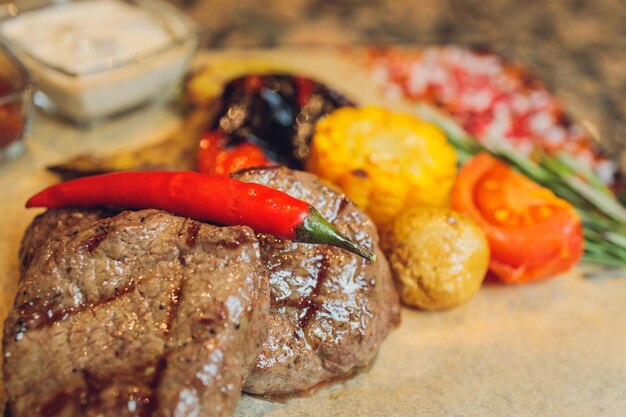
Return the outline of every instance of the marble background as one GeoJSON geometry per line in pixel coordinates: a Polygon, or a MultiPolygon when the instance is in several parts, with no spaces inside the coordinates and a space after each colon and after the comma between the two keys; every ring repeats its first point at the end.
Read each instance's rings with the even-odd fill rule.
{"type": "Polygon", "coordinates": [[[406,44],[423,45],[445,43],[487,47],[511,59],[521,61],[547,83],[562,99],[573,116],[587,121],[597,128],[600,137],[613,148],[626,149],[626,0],[419,0],[415,1],[375,0],[172,0],[188,12],[201,27],[204,48],[305,46],[320,45],[406,44]]]}

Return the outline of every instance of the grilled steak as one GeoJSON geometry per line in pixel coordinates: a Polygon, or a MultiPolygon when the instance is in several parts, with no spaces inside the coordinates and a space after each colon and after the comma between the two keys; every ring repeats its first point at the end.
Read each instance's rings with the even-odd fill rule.
{"type": "MultiPolygon", "coordinates": [[[[269,303],[266,271],[260,262],[258,241],[250,228],[244,227],[217,227],[153,210],[122,213],[99,221],[89,221],[89,214],[63,233],[55,227],[33,227],[24,242],[42,242],[35,230],[57,230],[56,235],[35,252],[20,283],[14,309],[4,324],[4,377],[12,416],[225,416],[233,414],[243,381],[254,362],[263,338],[269,303]]],[[[61,216],[76,219],[71,210],[52,212],[45,221],[61,216]]]]}
{"type": "Polygon", "coordinates": [[[117,213],[111,210],[97,208],[89,209],[70,209],[55,209],[49,210],[40,215],[35,218],[28,228],[23,237],[19,253],[21,275],[23,276],[33,257],[36,251],[55,236],[64,233],[69,229],[79,224],[99,220],[117,213]]]}
{"type": "MultiPolygon", "coordinates": [[[[376,250],[379,259],[373,265],[345,251],[330,246],[298,244],[259,234],[262,260],[270,271],[271,311],[268,326],[268,335],[263,345],[255,367],[247,379],[244,389],[248,392],[262,394],[283,394],[307,389],[321,382],[346,376],[370,363],[390,328],[399,319],[399,302],[386,261],[379,249],[376,230],[369,218],[341,194],[324,185],[313,175],[287,169],[268,168],[243,171],[236,176],[242,180],[268,185],[311,203],[336,226],[354,240],[376,250]]],[[[79,218],[86,222],[109,214],[104,211],[87,211],[83,214],[77,209],[50,210],[36,220],[27,231],[23,241],[22,254],[35,250],[30,246],[41,246],[50,234],[63,233],[64,226],[80,222],[79,218]]]]}
{"type": "Polygon", "coordinates": [[[283,168],[246,170],[235,176],[244,181],[264,184],[311,203],[340,230],[357,242],[377,252],[378,260],[372,264],[355,255],[331,246],[299,244],[260,234],[262,260],[270,271],[271,308],[268,327],[268,337],[264,343],[255,368],[248,377],[244,386],[245,391],[258,394],[284,394],[307,389],[321,382],[346,376],[370,363],[390,328],[399,318],[399,302],[387,263],[378,246],[378,236],[374,225],[366,215],[340,193],[323,184],[313,175],[283,168]]]}

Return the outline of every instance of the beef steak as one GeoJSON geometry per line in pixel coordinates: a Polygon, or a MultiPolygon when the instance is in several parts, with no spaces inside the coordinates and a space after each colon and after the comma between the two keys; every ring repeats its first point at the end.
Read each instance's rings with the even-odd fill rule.
{"type": "MultiPolygon", "coordinates": [[[[244,385],[246,391],[257,394],[286,394],[310,388],[322,382],[347,376],[371,362],[391,327],[398,322],[400,306],[388,265],[378,246],[377,232],[371,220],[341,193],[325,185],[313,175],[283,168],[266,168],[241,171],[235,176],[241,180],[263,184],[284,191],[313,205],[338,228],[356,241],[376,251],[379,260],[372,264],[340,249],[323,245],[311,245],[289,242],[266,235],[259,235],[262,261],[270,272],[271,310],[267,325],[268,333],[255,366],[244,385]]],[[[35,246],[42,246],[48,236],[63,232],[68,226],[111,215],[105,211],[91,210],[61,209],[50,210],[37,219],[26,232],[21,253],[35,252],[35,246]]]]}
{"type": "MultiPolygon", "coordinates": [[[[269,304],[266,270],[260,262],[258,241],[251,229],[244,227],[217,227],[153,210],[122,213],[96,222],[88,215],[64,232],[53,227],[56,234],[32,255],[20,283],[14,309],[4,325],[4,376],[9,406],[13,416],[227,416],[233,414],[243,381],[254,362],[263,339],[269,304]]],[[[25,242],[38,242],[33,233],[25,242]]],[[[58,211],[51,213],[49,220],[60,215],[58,211]]]]}
{"type": "Polygon", "coordinates": [[[76,208],[63,208],[61,209],[51,209],[37,216],[29,226],[22,239],[19,254],[21,275],[23,276],[31,261],[34,256],[35,252],[47,242],[59,234],[65,233],[69,229],[79,224],[95,221],[118,214],[118,212],[111,210],[99,208],[80,209],[76,208]]]}
{"type": "Polygon", "coordinates": [[[256,364],[245,383],[244,391],[257,394],[286,394],[310,388],[322,382],[347,376],[371,362],[392,325],[398,323],[400,306],[388,265],[378,245],[377,231],[370,219],[341,193],[324,184],[314,175],[284,168],[248,169],[235,175],[239,180],[258,183],[286,192],[313,205],[340,230],[352,239],[376,252],[378,256],[374,264],[355,255],[331,246],[294,243],[266,235],[259,235],[262,259],[270,273],[271,308],[267,336],[256,364]]]}

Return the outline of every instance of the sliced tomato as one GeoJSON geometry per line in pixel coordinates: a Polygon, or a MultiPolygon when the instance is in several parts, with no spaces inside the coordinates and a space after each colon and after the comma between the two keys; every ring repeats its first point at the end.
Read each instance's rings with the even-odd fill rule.
{"type": "Polygon", "coordinates": [[[452,193],[452,205],[456,210],[468,213],[485,231],[490,245],[491,253],[490,270],[502,280],[509,283],[523,283],[547,278],[567,270],[580,259],[583,249],[583,239],[581,223],[574,209],[570,204],[488,154],[482,153],[473,158],[461,169],[452,193]]]}
{"type": "Polygon", "coordinates": [[[227,139],[222,132],[216,131],[212,131],[206,133],[200,142],[198,157],[198,168],[199,172],[210,175],[227,176],[236,171],[246,168],[273,165],[273,162],[267,158],[261,148],[251,143],[246,142],[233,146],[227,146],[227,139]]]}

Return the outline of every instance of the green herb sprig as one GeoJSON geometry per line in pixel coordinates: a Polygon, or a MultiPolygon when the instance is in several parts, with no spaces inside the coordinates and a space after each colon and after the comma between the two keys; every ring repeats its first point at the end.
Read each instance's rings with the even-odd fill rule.
{"type": "Polygon", "coordinates": [[[571,203],[576,209],[581,219],[584,231],[585,247],[583,262],[607,268],[626,268],[626,209],[598,177],[595,173],[570,156],[564,154],[550,155],[540,152],[535,152],[528,158],[496,138],[488,138],[482,145],[461,128],[454,120],[425,104],[419,104],[416,110],[418,116],[439,126],[446,134],[450,143],[456,148],[459,163],[463,163],[477,153],[485,151],[501,159],[536,182],[550,189],[557,195],[571,203]]]}

